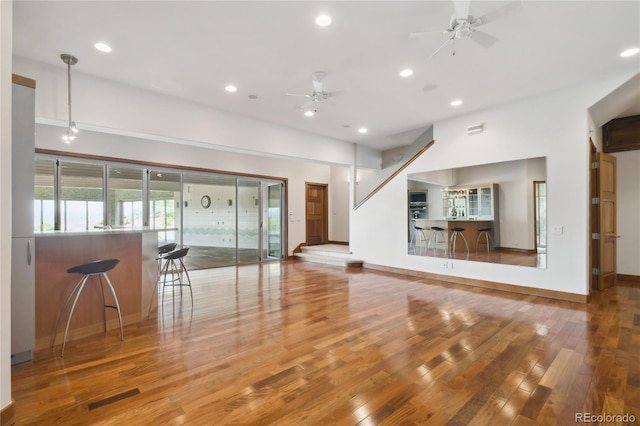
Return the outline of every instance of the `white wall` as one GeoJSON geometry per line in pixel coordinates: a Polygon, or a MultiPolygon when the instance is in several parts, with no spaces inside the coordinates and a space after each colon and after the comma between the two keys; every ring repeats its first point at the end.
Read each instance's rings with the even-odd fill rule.
{"type": "Polygon", "coordinates": [[[11,403],[11,372],[10,368],[11,326],[11,218],[11,89],[12,60],[11,56],[12,46],[12,2],[2,1],[0,5],[0,128],[0,411],[11,403]]]}
{"type": "MultiPolygon", "coordinates": [[[[180,99],[140,89],[84,74],[78,70],[79,65],[72,69],[73,95],[73,117],[79,128],[109,129],[129,136],[155,136],[169,141],[188,142],[235,151],[256,152],[287,158],[297,158],[316,162],[347,165],[353,164],[353,144],[260,121],[180,99]]],[[[65,65],[54,66],[14,57],[14,72],[36,80],[38,85],[36,93],[36,122],[41,123],[67,125],[67,74],[65,65]]]]}
{"type": "Polygon", "coordinates": [[[351,247],[354,255],[370,263],[427,272],[432,272],[579,294],[588,294],[588,176],[589,156],[587,108],[630,77],[622,74],[601,82],[522,100],[433,124],[435,145],[351,215],[351,247]],[[460,260],[454,262],[454,269],[444,269],[441,260],[407,255],[406,246],[406,194],[408,174],[536,157],[547,157],[548,227],[563,226],[563,235],[549,235],[547,269],[526,268],[460,260]],[[467,126],[479,122],[484,123],[485,132],[472,136],[466,134],[467,126]]]}
{"type": "MultiPolygon", "coordinates": [[[[36,148],[60,151],[70,151],[75,153],[101,156],[171,165],[194,167],[234,173],[243,173],[287,179],[288,197],[288,255],[299,244],[305,241],[305,182],[329,183],[329,192],[333,191],[331,183],[332,179],[330,166],[322,164],[245,154],[186,145],[87,131],[81,131],[75,141],[70,146],[63,143],[61,137],[64,129],[54,126],[38,124],[36,128],[36,148]]],[[[338,192],[333,202],[336,206],[348,204],[348,193],[338,192]],[[339,195],[346,197],[340,201],[339,195]]],[[[333,221],[348,222],[348,215],[329,215],[330,227],[333,221]]],[[[338,230],[349,226],[344,223],[333,224],[338,230]]]]}
{"type": "Polygon", "coordinates": [[[331,166],[331,182],[329,186],[329,241],[349,242],[349,215],[350,209],[349,198],[350,168],[346,167],[331,166]]]}
{"type": "Polygon", "coordinates": [[[640,150],[612,154],[616,157],[617,169],[617,233],[620,237],[617,243],[617,271],[621,274],[640,276],[640,216],[637,212],[640,212],[640,150]]]}

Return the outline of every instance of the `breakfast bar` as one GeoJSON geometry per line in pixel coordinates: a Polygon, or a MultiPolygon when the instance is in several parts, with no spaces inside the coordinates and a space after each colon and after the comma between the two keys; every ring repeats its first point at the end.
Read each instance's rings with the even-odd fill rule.
{"type": "MultiPolygon", "coordinates": [[[[119,300],[124,324],[134,323],[142,320],[146,315],[158,274],[157,260],[158,244],[157,231],[148,229],[138,230],[96,230],[81,232],[45,232],[36,234],[35,297],[36,348],[48,347],[51,343],[56,322],[66,298],[80,278],[77,274],[66,273],[69,268],[98,260],[119,259],[119,264],[108,274],[119,300]]],[[[80,296],[70,325],[68,341],[102,332],[103,326],[103,303],[99,286],[88,286],[80,296]]],[[[107,318],[108,330],[117,328],[118,320],[116,314],[109,312],[107,318]]],[[[62,330],[59,329],[57,341],[61,341],[62,330]]]]}

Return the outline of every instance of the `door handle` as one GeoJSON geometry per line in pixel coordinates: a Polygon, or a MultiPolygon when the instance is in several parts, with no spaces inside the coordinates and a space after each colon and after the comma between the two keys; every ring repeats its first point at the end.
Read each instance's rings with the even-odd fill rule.
{"type": "Polygon", "coordinates": [[[30,267],[32,261],[31,246],[31,240],[28,240],[27,245],[27,263],[30,267]]]}

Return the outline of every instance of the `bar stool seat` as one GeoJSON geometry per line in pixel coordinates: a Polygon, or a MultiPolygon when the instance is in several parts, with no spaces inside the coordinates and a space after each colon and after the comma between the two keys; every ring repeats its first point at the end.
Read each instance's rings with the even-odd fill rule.
{"type": "Polygon", "coordinates": [[[414,255],[416,252],[416,248],[418,244],[418,237],[417,239],[418,234],[420,234],[422,238],[422,242],[426,244],[427,240],[425,232],[425,228],[417,226],[414,226],[414,231],[411,238],[410,247],[413,247],[413,251],[414,255]]]}
{"type": "Polygon", "coordinates": [[[469,248],[468,243],[463,233],[465,229],[463,228],[458,227],[454,228],[451,228],[452,234],[451,232],[450,243],[450,253],[455,254],[456,249],[457,235],[461,236],[463,241],[466,248],[467,254],[469,253],[469,248]]]}
{"type": "MultiPolygon", "coordinates": [[[[183,260],[188,253],[190,247],[185,247],[183,248],[174,250],[161,256],[162,261],[165,261],[161,271],[160,278],[156,284],[152,293],[150,302],[148,315],[150,315],[152,305],[153,297],[157,292],[157,288],[160,281],[162,281],[162,304],[164,304],[164,295],[166,287],[171,287],[175,291],[175,287],[179,287],[182,296],[182,287],[189,287],[191,302],[193,308],[193,296],[190,278],[186,267],[183,260]],[[186,282],[183,282],[182,275],[183,271],[186,277],[186,282]],[[171,279],[167,280],[169,275],[171,275],[171,279]]],[[[175,314],[175,296],[172,291],[173,310],[175,314]]]]}
{"type": "Polygon", "coordinates": [[[490,243],[492,243],[492,239],[491,234],[492,228],[488,227],[490,228],[483,228],[478,230],[478,233],[476,241],[476,251],[477,253],[479,244],[486,244],[487,250],[488,253],[490,250],[490,243]],[[482,237],[484,237],[484,241],[482,241],[482,237]]]}
{"type": "Polygon", "coordinates": [[[430,228],[432,231],[427,244],[427,250],[429,249],[432,241],[434,241],[434,256],[436,255],[439,243],[445,243],[445,256],[447,253],[447,246],[448,248],[447,240],[444,233],[445,229],[441,227],[433,226],[430,228]]]}
{"type": "Polygon", "coordinates": [[[83,290],[89,278],[97,274],[101,288],[101,293],[103,301],[103,321],[105,334],[107,330],[106,325],[106,309],[111,308],[117,311],[120,329],[120,333],[121,341],[123,341],[123,329],[120,306],[113,286],[106,273],[111,270],[119,263],[119,259],[109,259],[105,260],[100,260],[76,266],[68,269],[66,273],[75,274],[73,273],[83,274],[80,280],[68,295],[64,305],[57,319],[53,335],[51,347],[54,347],[59,324],[62,317],[73,297],[73,303],[69,312],[63,337],[63,341],[61,351],[61,357],[64,356],[64,352],[66,344],[66,340],[70,323],[79,297],[83,290]],[[106,282],[113,299],[114,305],[107,305],[104,296],[103,277],[106,282]]]}

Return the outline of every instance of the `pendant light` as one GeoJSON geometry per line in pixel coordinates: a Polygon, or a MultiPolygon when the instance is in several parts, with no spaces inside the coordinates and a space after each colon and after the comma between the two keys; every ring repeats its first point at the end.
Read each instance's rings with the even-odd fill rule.
{"type": "Polygon", "coordinates": [[[77,58],[69,54],[61,54],[61,58],[64,63],[67,64],[68,78],[68,127],[65,135],[63,135],[63,139],[67,144],[74,140],[78,131],[76,124],[72,119],[71,106],[71,66],[76,64],[79,60],[77,58]]]}

